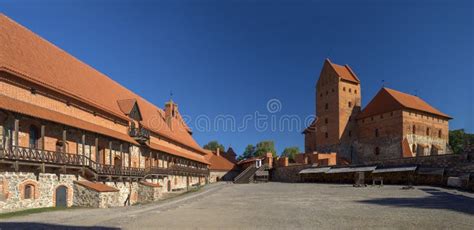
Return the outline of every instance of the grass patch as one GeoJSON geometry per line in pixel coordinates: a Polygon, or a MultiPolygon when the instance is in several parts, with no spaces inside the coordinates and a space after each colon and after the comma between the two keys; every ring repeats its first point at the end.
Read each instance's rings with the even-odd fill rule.
{"type": "Polygon", "coordinates": [[[70,209],[72,208],[58,207],[46,207],[44,208],[38,208],[28,209],[17,211],[9,212],[0,214],[0,219],[4,219],[9,218],[23,216],[32,214],[45,212],[58,211],[63,210],[70,209]]]}

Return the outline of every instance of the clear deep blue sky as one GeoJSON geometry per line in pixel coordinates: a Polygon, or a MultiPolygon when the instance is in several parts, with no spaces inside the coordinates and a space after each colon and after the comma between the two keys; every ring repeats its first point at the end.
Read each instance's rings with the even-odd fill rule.
{"type": "Polygon", "coordinates": [[[235,116],[238,126],[242,125],[244,115],[258,113],[273,116],[277,119],[286,114],[304,118],[314,113],[315,82],[326,57],[339,64],[349,64],[361,80],[363,105],[367,104],[380,88],[384,79],[388,87],[419,96],[438,109],[454,117],[450,124],[451,129],[465,128],[469,133],[474,131],[473,115],[474,41],[474,6],[472,1],[424,1],[414,4],[410,2],[376,1],[353,3],[342,1],[330,4],[326,1],[222,1],[149,1],[87,1],[20,1],[1,1],[0,11],[85,62],[162,108],[173,90],[173,100],[179,104],[181,113],[192,117],[190,125],[195,131],[194,136],[201,145],[215,139],[241,153],[247,144],[269,139],[274,140],[279,153],[284,147],[296,145],[303,149],[303,137],[300,132],[302,128],[280,131],[257,131],[252,123],[244,132],[233,132],[228,129],[215,131],[215,126],[204,132],[196,130],[194,119],[204,114],[212,119],[221,114],[235,116]],[[267,110],[267,101],[274,98],[282,103],[281,111],[270,115],[267,110]]]}

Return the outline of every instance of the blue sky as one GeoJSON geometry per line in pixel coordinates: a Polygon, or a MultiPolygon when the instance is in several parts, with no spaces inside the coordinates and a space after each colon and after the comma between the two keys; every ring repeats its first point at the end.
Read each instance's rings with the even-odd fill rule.
{"type": "Polygon", "coordinates": [[[211,140],[217,140],[241,153],[246,145],[263,140],[274,140],[279,153],[287,146],[298,146],[303,149],[303,137],[300,132],[303,127],[257,130],[252,119],[244,131],[234,131],[213,125],[206,129],[196,123],[196,118],[208,117],[212,123],[216,117],[235,116],[236,127],[243,126],[246,115],[258,114],[269,118],[278,120],[286,114],[303,119],[314,113],[315,84],[325,57],[339,64],[349,64],[361,80],[363,106],[381,89],[383,79],[387,87],[418,95],[435,107],[455,118],[450,123],[450,129],[464,128],[470,132],[474,132],[473,114],[474,98],[472,91],[474,87],[474,7],[472,1],[370,1],[354,3],[347,1],[207,1],[82,1],[7,1],[0,2],[0,11],[85,62],[162,108],[173,91],[173,100],[178,103],[182,114],[189,116],[196,140],[202,145],[211,140]],[[268,113],[267,102],[276,98],[282,106],[274,113],[268,113]]]}

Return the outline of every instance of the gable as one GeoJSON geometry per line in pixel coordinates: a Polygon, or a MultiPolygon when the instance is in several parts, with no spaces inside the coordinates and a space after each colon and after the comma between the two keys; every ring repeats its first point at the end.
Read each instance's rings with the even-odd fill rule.
{"type": "Polygon", "coordinates": [[[135,99],[126,99],[124,100],[118,100],[117,103],[119,107],[120,110],[126,115],[134,120],[141,121],[142,121],[142,116],[138,106],[137,100],[135,99]]]}
{"type": "Polygon", "coordinates": [[[129,117],[135,120],[140,121],[142,120],[142,117],[137,103],[136,102],[132,109],[129,115],[129,117]]]}

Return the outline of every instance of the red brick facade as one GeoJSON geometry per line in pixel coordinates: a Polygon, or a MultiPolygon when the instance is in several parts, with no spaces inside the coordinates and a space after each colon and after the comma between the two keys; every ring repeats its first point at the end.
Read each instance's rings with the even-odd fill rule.
{"type": "Polygon", "coordinates": [[[317,152],[328,153],[332,152],[337,153],[339,163],[345,161],[356,163],[361,163],[371,160],[389,159],[405,157],[433,155],[449,153],[448,142],[448,122],[451,118],[435,109],[418,97],[402,93],[391,89],[383,88],[365,108],[361,111],[361,90],[360,81],[350,67],[338,65],[326,60],[316,85],[316,117],[315,122],[303,132],[305,136],[305,153],[317,152]]]}

